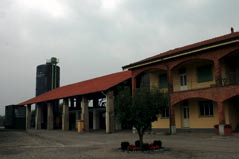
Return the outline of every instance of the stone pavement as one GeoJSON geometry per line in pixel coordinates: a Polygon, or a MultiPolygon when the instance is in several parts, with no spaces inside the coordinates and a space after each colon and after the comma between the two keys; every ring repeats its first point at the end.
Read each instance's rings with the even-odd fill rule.
{"type": "Polygon", "coordinates": [[[197,159],[201,158],[206,159],[239,159],[239,134],[235,133],[229,137],[216,136],[214,133],[179,133],[175,135],[166,135],[162,133],[154,134],[146,134],[144,140],[146,142],[153,142],[153,140],[162,140],[163,146],[167,148],[167,151],[160,151],[141,153],[143,152],[123,152],[119,149],[121,141],[128,141],[131,143],[138,139],[137,134],[133,134],[129,132],[121,132],[110,134],[106,134],[102,131],[92,132],[79,134],[73,131],[66,131],[56,130],[52,131],[42,130],[12,131],[0,130],[0,159],[26,159],[30,158],[37,159],[147,159],[160,159],[158,158],[166,159],[188,159],[193,158],[197,159]]]}

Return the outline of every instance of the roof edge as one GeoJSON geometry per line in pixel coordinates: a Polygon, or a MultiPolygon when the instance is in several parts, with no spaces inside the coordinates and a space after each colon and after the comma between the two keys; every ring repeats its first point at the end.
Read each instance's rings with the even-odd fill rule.
{"type": "Polygon", "coordinates": [[[177,57],[192,53],[194,53],[205,50],[221,46],[226,45],[237,42],[239,42],[239,32],[236,32],[228,34],[222,36],[207,40],[199,42],[181,47],[171,50],[161,53],[139,61],[134,63],[133,63],[123,66],[122,67],[123,70],[128,70],[139,67],[143,66],[157,62],[163,61],[177,57]]]}

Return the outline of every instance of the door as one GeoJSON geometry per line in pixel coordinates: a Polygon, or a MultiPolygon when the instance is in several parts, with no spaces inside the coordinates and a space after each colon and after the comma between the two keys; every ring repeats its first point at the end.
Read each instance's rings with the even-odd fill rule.
{"type": "Polygon", "coordinates": [[[186,90],[187,90],[187,80],[186,69],[181,69],[179,70],[180,84],[180,90],[183,90],[181,91],[186,90]]]}
{"type": "Polygon", "coordinates": [[[184,128],[189,128],[189,107],[188,106],[184,106],[182,110],[182,115],[183,119],[182,117],[182,123],[184,128]]]}

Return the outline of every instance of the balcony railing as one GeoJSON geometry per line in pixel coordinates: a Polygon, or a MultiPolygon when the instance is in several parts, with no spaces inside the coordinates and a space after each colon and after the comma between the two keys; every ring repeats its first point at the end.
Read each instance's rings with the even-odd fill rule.
{"type": "Polygon", "coordinates": [[[233,73],[227,73],[229,74],[225,77],[219,78],[216,80],[217,86],[224,86],[235,85],[239,85],[239,74],[233,73]]]}
{"type": "Polygon", "coordinates": [[[173,90],[175,92],[181,91],[185,91],[201,89],[215,87],[220,87],[234,85],[239,85],[239,74],[233,73],[228,73],[226,77],[219,78],[215,80],[211,81],[201,82],[196,81],[198,80],[192,80],[188,79],[187,81],[187,85],[183,86],[178,85],[174,85],[173,90]]]}

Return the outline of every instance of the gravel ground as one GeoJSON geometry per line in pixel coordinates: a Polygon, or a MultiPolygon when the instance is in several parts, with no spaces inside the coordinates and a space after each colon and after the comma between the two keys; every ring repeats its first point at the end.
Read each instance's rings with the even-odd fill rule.
{"type": "Polygon", "coordinates": [[[146,152],[123,152],[119,149],[121,141],[128,141],[131,143],[138,139],[137,134],[133,134],[129,132],[121,132],[110,134],[106,134],[102,131],[91,132],[78,134],[77,132],[56,130],[52,131],[42,130],[15,131],[3,130],[0,130],[0,159],[27,159],[31,158],[36,159],[147,159],[188,159],[193,158],[197,159],[201,158],[206,159],[239,159],[239,134],[235,133],[229,137],[216,136],[214,133],[179,133],[175,135],[166,135],[162,133],[152,134],[146,134],[143,141],[150,143],[154,140],[161,140],[166,150],[162,151],[146,152]]]}

